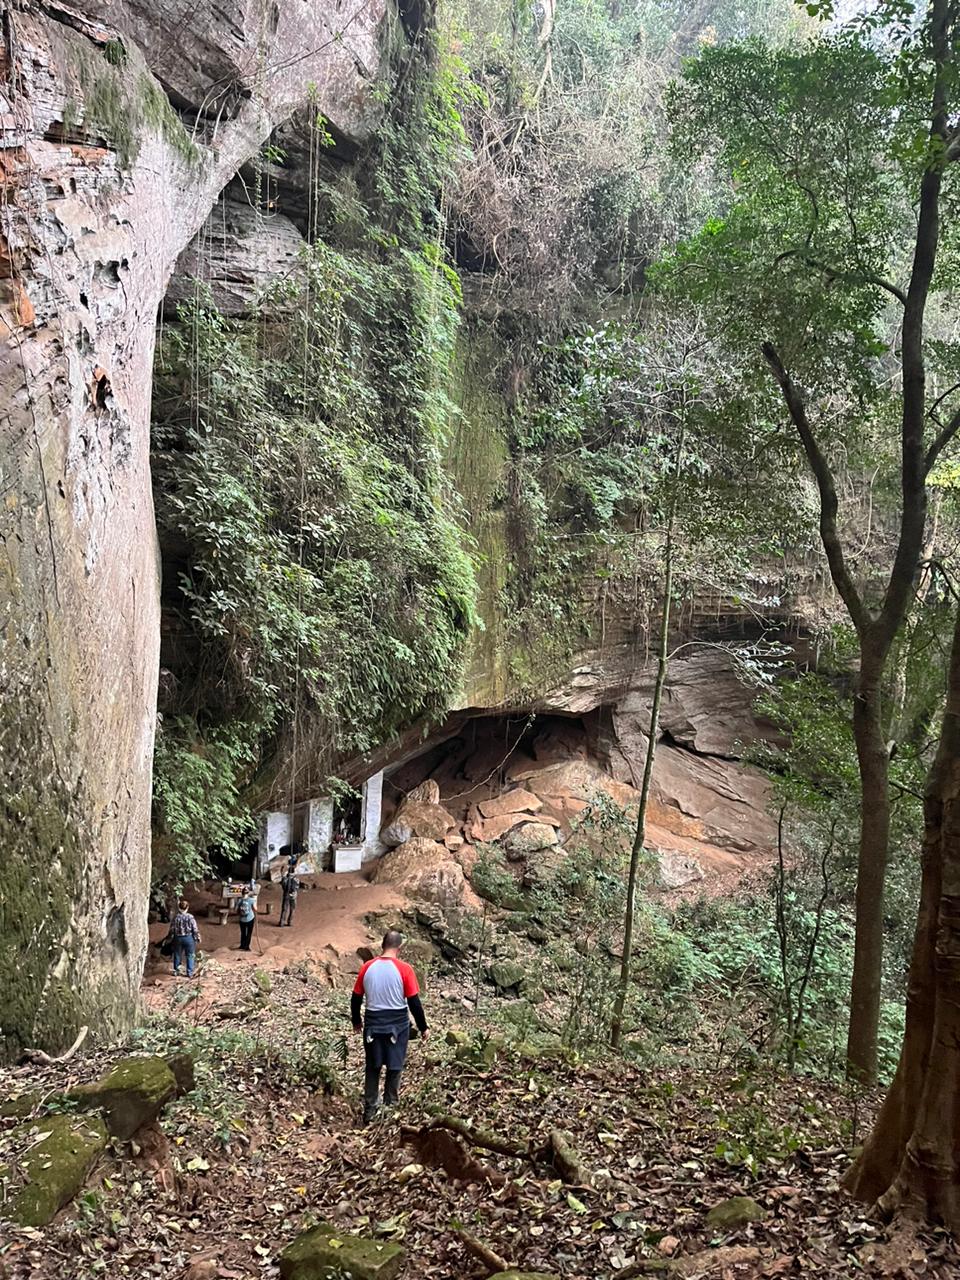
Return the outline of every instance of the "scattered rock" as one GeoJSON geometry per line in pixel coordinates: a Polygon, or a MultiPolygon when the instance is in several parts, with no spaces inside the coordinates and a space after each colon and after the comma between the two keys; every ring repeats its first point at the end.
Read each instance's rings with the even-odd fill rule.
{"type": "Polygon", "coordinates": [[[719,1231],[734,1231],[750,1223],[762,1221],[766,1216],[765,1212],[753,1198],[746,1196],[736,1196],[720,1202],[711,1208],[706,1216],[706,1226],[719,1231]]]}
{"type": "Polygon", "coordinates": [[[278,1262],[281,1280],[334,1280],[338,1277],[348,1277],[352,1280],[394,1280],[400,1273],[404,1259],[404,1250],[398,1245],[337,1232],[331,1224],[323,1223],[298,1237],[281,1253],[278,1262]]]}
{"type": "Polygon", "coordinates": [[[487,975],[499,994],[518,994],[523,987],[526,976],[524,968],[518,962],[507,960],[502,960],[490,965],[487,970],[487,975]]]}
{"type": "Polygon", "coordinates": [[[401,954],[402,959],[414,967],[419,979],[431,970],[437,956],[437,949],[431,942],[424,939],[414,938],[404,942],[401,954]]]}
{"type": "Polygon", "coordinates": [[[693,857],[671,850],[658,851],[659,874],[662,885],[667,889],[676,889],[703,879],[704,873],[700,863],[693,857]]]}
{"type": "Polygon", "coordinates": [[[451,1029],[446,1032],[445,1038],[445,1042],[449,1045],[456,1048],[469,1045],[471,1041],[471,1037],[467,1032],[455,1029],[451,1029]]]}
{"type": "Polygon", "coordinates": [[[517,788],[498,797],[480,801],[479,809],[484,818],[493,818],[503,815],[521,812],[537,813],[542,807],[542,800],[532,792],[522,788],[517,788]]]}
{"type": "Polygon", "coordinates": [[[253,975],[254,981],[259,991],[264,994],[269,994],[272,989],[272,978],[267,972],[261,969],[256,969],[253,975]]]}
{"type": "Polygon", "coordinates": [[[514,828],[526,820],[527,815],[520,813],[509,813],[486,819],[480,819],[474,822],[470,829],[472,838],[483,843],[491,843],[499,840],[514,828]]]}
{"type": "Polygon", "coordinates": [[[132,1057],[119,1061],[108,1074],[98,1081],[75,1086],[66,1096],[85,1110],[102,1110],[110,1134],[121,1139],[128,1139],[143,1125],[156,1118],[165,1104],[178,1094],[177,1079],[167,1062],[158,1057],[132,1057]]]}
{"type": "Polygon", "coordinates": [[[361,962],[365,963],[375,958],[377,952],[371,947],[366,945],[362,945],[356,948],[356,953],[361,962]]]}
{"type": "Polygon", "coordinates": [[[511,831],[506,835],[502,842],[508,853],[524,857],[559,844],[559,837],[555,827],[547,822],[527,822],[511,831]]]}
{"type": "Polygon", "coordinates": [[[83,1185],[94,1162],[107,1144],[107,1128],[99,1117],[56,1114],[14,1131],[12,1138],[14,1148],[21,1144],[27,1148],[18,1161],[27,1183],[14,1195],[3,1214],[23,1226],[38,1228],[49,1223],[60,1209],[74,1197],[83,1185]]]}

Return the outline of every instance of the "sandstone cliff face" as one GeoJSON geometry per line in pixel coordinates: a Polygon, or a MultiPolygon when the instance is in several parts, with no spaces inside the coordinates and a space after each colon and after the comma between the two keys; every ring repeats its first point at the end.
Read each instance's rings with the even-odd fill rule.
{"type": "Polygon", "coordinates": [[[9,996],[0,1015],[0,1052],[14,1053],[27,1042],[67,1043],[82,1020],[111,1030],[130,1020],[146,945],[150,786],[159,633],[158,572],[148,461],[150,394],[156,315],[174,265],[225,185],[277,126],[310,98],[344,137],[362,138],[373,122],[371,86],[378,71],[387,1],[232,0],[214,7],[180,0],[2,6],[3,83],[0,87],[0,161],[6,190],[0,234],[0,475],[4,494],[0,518],[0,850],[0,985],[9,996]]]}

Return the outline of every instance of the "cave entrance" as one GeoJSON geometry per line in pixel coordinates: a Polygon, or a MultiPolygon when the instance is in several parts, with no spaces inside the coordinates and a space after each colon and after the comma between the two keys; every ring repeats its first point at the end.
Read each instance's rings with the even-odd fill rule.
{"type": "Polygon", "coordinates": [[[610,739],[608,712],[602,708],[582,715],[515,711],[491,715],[475,715],[457,725],[454,731],[422,752],[386,770],[383,806],[384,826],[390,821],[405,796],[430,779],[439,789],[441,803],[461,828],[467,826],[476,807],[517,789],[542,790],[556,797],[552,815],[559,819],[587,808],[580,796],[590,793],[593,779],[599,779],[607,762],[610,739]]]}

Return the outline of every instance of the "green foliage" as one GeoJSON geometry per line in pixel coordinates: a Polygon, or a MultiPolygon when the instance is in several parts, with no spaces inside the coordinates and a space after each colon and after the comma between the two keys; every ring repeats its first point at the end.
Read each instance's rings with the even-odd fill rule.
{"type": "Polygon", "coordinates": [[[439,463],[452,410],[446,391],[460,307],[459,280],[442,259],[436,240],[436,193],[458,135],[456,69],[441,58],[411,55],[379,133],[349,182],[325,181],[312,195],[311,220],[316,238],[297,266],[258,301],[259,320],[220,316],[200,288],[159,343],[155,376],[153,464],[158,525],[168,556],[168,615],[177,617],[177,646],[162,656],[172,675],[157,755],[157,848],[183,872],[196,868],[212,843],[236,854],[254,784],[262,795],[283,765],[280,743],[308,762],[316,786],[347,756],[367,751],[413,721],[443,714],[459,677],[460,651],[473,623],[476,588],[469,541],[439,463]]]}
{"type": "Polygon", "coordinates": [[[242,798],[242,784],[255,758],[255,740],[248,725],[241,723],[215,726],[201,739],[194,722],[184,716],[163,721],[157,734],[154,761],[154,802],[158,834],[153,843],[153,879],[156,884],[170,884],[178,889],[185,883],[202,877],[207,871],[206,848],[214,842],[227,856],[241,857],[251,818],[242,798]]]}

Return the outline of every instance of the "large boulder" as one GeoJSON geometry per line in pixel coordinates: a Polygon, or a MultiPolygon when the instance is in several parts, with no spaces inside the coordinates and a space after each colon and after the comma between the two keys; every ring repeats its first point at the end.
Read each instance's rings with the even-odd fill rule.
{"type": "Polygon", "coordinates": [[[416,838],[441,842],[456,825],[453,818],[440,803],[439,785],[433,780],[428,779],[407,794],[394,816],[381,830],[381,839],[386,845],[392,847],[401,846],[416,838]]]}
{"type": "MultiPolygon", "coordinates": [[[[84,1184],[94,1162],[107,1145],[107,1130],[100,1117],[54,1114],[14,1130],[10,1142],[25,1183],[7,1202],[0,1214],[23,1226],[38,1228],[47,1225],[60,1209],[74,1197],[84,1184]]],[[[0,1181],[6,1182],[7,1170],[0,1168],[0,1181]]]]}
{"type": "Polygon", "coordinates": [[[84,1110],[98,1110],[102,1112],[110,1135],[127,1140],[144,1125],[158,1116],[164,1105],[178,1094],[178,1079],[168,1062],[159,1057],[130,1057],[117,1063],[107,1075],[95,1082],[76,1086],[65,1096],[84,1110]]]}
{"type": "Polygon", "coordinates": [[[283,1280],[336,1280],[339,1276],[355,1280],[394,1280],[400,1273],[404,1259],[404,1250],[397,1244],[341,1233],[328,1223],[322,1223],[311,1230],[301,1234],[284,1249],[279,1258],[279,1273],[283,1280]]]}
{"type": "Polygon", "coordinates": [[[475,904],[476,900],[466,880],[463,868],[450,851],[436,841],[423,838],[414,838],[385,854],[378,860],[372,878],[375,882],[392,885],[412,899],[434,903],[445,910],[455,909],[465,904],[475,904]]]}

